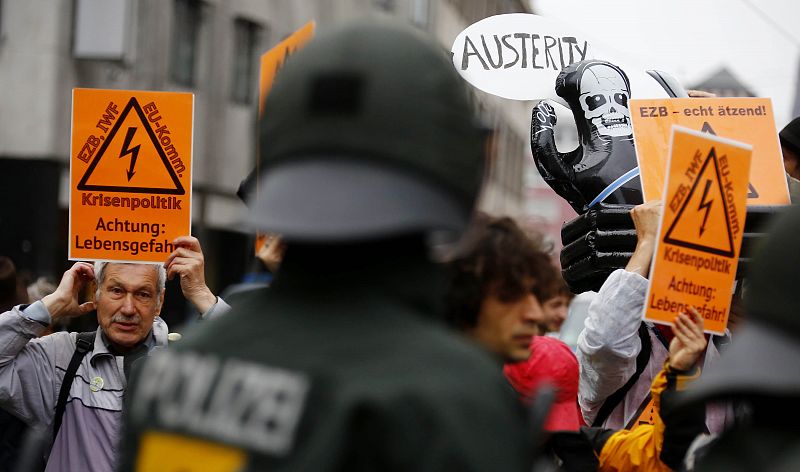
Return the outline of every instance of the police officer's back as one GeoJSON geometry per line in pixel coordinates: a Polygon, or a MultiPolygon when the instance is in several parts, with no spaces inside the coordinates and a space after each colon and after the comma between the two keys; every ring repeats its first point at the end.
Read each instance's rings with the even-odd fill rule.
{"type": "Polygon", "coordinates": [[[427,240],[432,231],[446,230],[456,236],[468,221],[479,189],[483,167],[482,145],[462,83],[442,52],[405,27],[359,24],[319,38],[290,59],[279,75],[267,103],[260,141],[264,176],[249,216],[258,228],[282,235],[289,247],[273,287],[244,295],[229,316],[204,324],[175,348],[151,359],[137,377],[129,407],[123,471],[137,467],[163,469],[167,461],[181,461],[185,470],[211,470],[212,465],[237,470],[525,470],[528,440],[519,409],[497,366],[484,351],[448,331],[441,321],[444,281],[439,267],[429,261],[427,240]]]}
{"type": "Polygon", "coordinates": [[[795,249],[800,228],[800,207],[792,205],[775,222],[759,248],[748,272],[748,282],[745,286],[744,299],[747,313],[741,327],[734,332],[731,344],[713,370],[709,369],[687,393],[686,403],[733,399],[740,413],[737,424],[699,454],[697,471],[800,471],[800,434],[796,411],[800,398],[800,301],[797,294],[797,281],[800,276],[800,253],[795,249]]]}

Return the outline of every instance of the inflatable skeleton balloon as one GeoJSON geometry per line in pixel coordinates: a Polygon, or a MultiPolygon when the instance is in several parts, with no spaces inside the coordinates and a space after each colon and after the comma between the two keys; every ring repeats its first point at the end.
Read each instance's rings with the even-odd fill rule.
{"type": "Polygon", "coordinates": [[[634,146],[629,104],[631,93],[629,81],[622,69],[608,62],[596,60],[587,60],[570,65],[562,70],[556,81],[556,93],[568,103],[573,113],[579,136],[579,146],[571,152],[561,153],[555,148],[554,129],[557,120],[555,112],[549,103],[542,101],[533,109],[531,131],[531,145],[533,157],[540,172],[546,182],[580,214],[600,202],[613,203],[637,204],[642,203],[642,195],[634,146]]]}
{"type": "MultiPolygon", "coordinates": [[[[563,277],[574,293],[599,289],[610,273],[626,264],[636,245],[636,233],[630,214],[631,207],[642,202],[629,105],[631,95],[630,82],[621,68],[608,62],[597,60],[587,60],[565,67],[556,79],[556,93],[567,102],[571,109],[577,126],[579,142],[577,149],[564,153],[557,151],[553,131],[557,121],[555,111],[549,103],[542,101],[533,110],[531,130],[531,145],[533,157],[543,178],[560,196],[570,203],[579,216],[564,225],[561,231],[563,248],[560,255],[563,277]]],[[[670,96],[685,95],[680,85],[667,74],[656,71],[646,71],[670,96]]]]}
{"type": "MultiPolygon", "coordinates": [[[[535,162],[546,182],[578,212],[579,216],[564,225],[561,232],[563,247],[560,256],[563,276],[573,293],[599,289],[610,273],[626,264],[636,247],[637,235],[630,213],[631,206],[642,202],[628,101],[631,95],[628,78],[619,67],[604,61],[588,60],[565,67],[556,80],[556,93],[568,103],[573,113],[579,136],[579,147],[572,152],[562,153],[556,149],[554,138],[556,115],[551,105],[542,100],[532,111],[531,145],[535,162]]],[[[750,249],[755,247],[769,220],[778,207],[749,207],[739,264],[739,278],[748,265],[750,249]]],[[[680,84],[667,74],[659,71],[646,71],[671,96],[687,96],[680,84]]]]}

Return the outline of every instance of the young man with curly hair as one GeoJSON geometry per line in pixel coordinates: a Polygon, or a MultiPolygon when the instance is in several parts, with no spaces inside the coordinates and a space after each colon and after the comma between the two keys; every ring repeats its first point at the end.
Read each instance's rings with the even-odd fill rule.
{"type": "Polygon", "coordinates": [[[544,318],[541,301],[551,297],[550,291],[557,274],[541,241],[529,236],[510,217],[495,217],[484,214],[478,214],[458,253],[450,262],[452,279],[447,299],[447,316],[450,324],[466,334],[505,362],[518,362],[526,360],[530,354],[530,346],[533,336],[543,333],[541,328],[544,318]]]}

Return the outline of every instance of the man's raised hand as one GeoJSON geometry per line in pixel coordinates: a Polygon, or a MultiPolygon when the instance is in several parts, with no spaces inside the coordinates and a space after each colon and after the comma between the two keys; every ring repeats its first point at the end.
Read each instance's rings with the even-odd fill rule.
{"type": "Polygon", "coordinates": [[[181,287],[184,297],[194,304],[200,313],[206,313],[218,300],[206,284],[204,273],[204,258],[199,240],[191,236],[181,236],[172,241],[176,248],[169,256],[164,264],[168,279],[172,279],[177,274],[180,278],[181,287]]]}
{"type": "Polygon", "coordinates": [[[706,348],[707,342],[703,330],[703,318],[692,306],[689,309],[690,314],[680,313],[673,324],[673,329],[674,337],[670,343],[669,351],[670,355],[669,363],[672,368],[683,371],[689,371],[696,363],[706,348]]]}
{"type": "Polygon", "coordinates": [[[637,244],[633,254],[626,267],[625,270],[639,274],[644,277],[648,276],[650,266],[654,252],[658,233],[658,227],[663,209],[663,205],[661,201],[655,200],[633,207],[631,211],[631,216],[633,220],[637,235],[637,244]]]}
{"type": "Polygon", "coordinates": [[[94,279],[94,269],[91,264],[83,262],[77,262],[68,270],[64,274],[58,286],[54,292],[42,298],[43,303],[47,309],[53,321],[64,318],[76,317],[90,312],[95,309],[95,303],[90,301],[80,304],[79,299],[80,293],[86,285],[94,279]]]}

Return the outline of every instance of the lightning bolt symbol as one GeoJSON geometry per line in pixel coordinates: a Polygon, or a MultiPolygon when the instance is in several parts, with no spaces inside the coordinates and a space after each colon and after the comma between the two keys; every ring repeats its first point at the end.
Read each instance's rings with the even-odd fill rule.
{"type": "Polygon", "coordinates": [[[140,144],[130,149],[129,150],[129,146],[135,133],[136,133],[137,127],[129,127],[120,153],[119,158],[122,158],[129,154],[131,155],[131,160],[129,169],[127,171],[127,178],[129,182],[135,173],[134,170],[137,158],[138,158],[138,153],[140,149],[140,144]]]}
{"type": "Polygon", "coordinates": [[[713,200],[709,201],[706,201],[712,183],[711,180],[707,180],[704,190],[702,198],[697,210],[698,211],[705,209],[705,213],[702,224],[699,231],[700,236],[702,236],[705,228],[713,200]]]}

